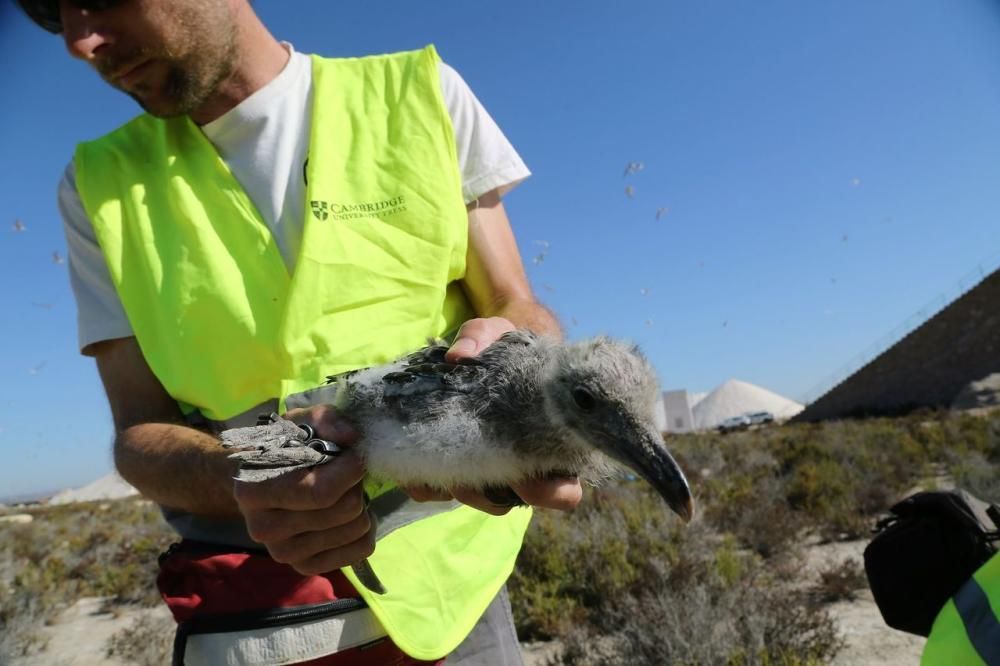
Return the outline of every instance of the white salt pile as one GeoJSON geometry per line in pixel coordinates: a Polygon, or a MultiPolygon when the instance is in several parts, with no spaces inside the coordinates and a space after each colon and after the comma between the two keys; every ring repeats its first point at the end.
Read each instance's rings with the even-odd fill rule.
{"type": "Polygon", "coordinates": [[[124,498],[138,494],[137,490],[121,478],[115,471],[80,488],[64,490],[56,494],[49,500],[48,504],[66,504],[76,502],[82,502],[124,498]]]}
{"type": "Polygon", "coordinates": [[[762,411],[770,412],[779,421],[789,419],[804,409],[803,405],[758,386],[731,378],[693,405],[692,414],[696,429],[702,430],[713,429],[725,419],[751,412],[762,411]]]}

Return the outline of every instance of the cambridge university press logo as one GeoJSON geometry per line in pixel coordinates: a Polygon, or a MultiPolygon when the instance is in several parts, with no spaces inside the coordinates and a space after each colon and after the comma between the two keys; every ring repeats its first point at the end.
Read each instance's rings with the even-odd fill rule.
{"type": "Polygon", "coordinates": [[[403,195],[399,194],[395,196],[372,201],[342,203],[342,202],[330,202],[323,200],[311,200],[310,205],[313,215],[322,222],[328,219],[339,220],[346,220],[381,219],[407,211],[406,201],[403,195]]]}
{"type": "Polygon", "coordinates": [[[325,201],[312,200],[310,203],[313,214],[318,220],[326,220],[328,217],[328,203],[325,201]]]}

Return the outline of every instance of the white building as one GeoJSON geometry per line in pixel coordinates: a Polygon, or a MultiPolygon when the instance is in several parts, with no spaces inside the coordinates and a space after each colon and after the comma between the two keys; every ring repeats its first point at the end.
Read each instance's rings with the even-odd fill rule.
{"type": "Polygon", "coordinates": [[[664,425],[662,430],[666,432],[682,433],[691,432],[694,428],[694,423],[691,398],[687,390],[682,389],[662,392],[662,400],[664,415],[664,425]]]}

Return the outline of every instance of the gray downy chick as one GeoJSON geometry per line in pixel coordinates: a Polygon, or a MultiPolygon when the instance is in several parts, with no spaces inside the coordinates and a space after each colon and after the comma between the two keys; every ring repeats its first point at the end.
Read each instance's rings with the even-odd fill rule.
{"type": "Polygon", "coordinates": [[[453,364],[444,362],[445,346],[429,346],[389,366],[361,371],[333,381],[340,382],[334,406],[357,426],[361,434],[356,449],[363,455],[370,475],[404,486],[425,485],[443,490],[458,485],[486,491],[508,487],[515,482],[555,475],[576,475],[589,484],[599,484],[625,465],[650,483],[685,522],[692,516],[692,499],[686,479],[666,448],[654,421],[654,406],[660,395],[654,370],[635,347],[604,337],[569,344],[521,330],[507,333],[475,357],[453,364]]]}
{"type": "MultiPolygon", "coordinates": [[[[507,333],[475,357],[448,364],[444,359],[448,347],[434,344],[388,365],[328,378],[337,386],[333,404],[361,434],[352,448],[362,456],[370,476],[402,486],[426,486],[442,490],[461,485],[485,492],[488,497],[517,498],[510,489],[512,483],[538,478],[573,475],[594,486],[627,467],[649,482],[682,519],[689,521],[693,510],[690,490],[683,473],[666,448],[654,421],[654,406],[660,395],[654,370],[636,348],[604,336],[570,344],[521,330],[507,333]]],[[[318,464],[330,459],[287,435],[297,428],[287,422],[223,432],[223,445],[236,448],[254,447],[232,455],[241,462],[241,480],[262,481],[293,469],[318,464]]],[[[385,591],[366,560],[353,567],[365,586],[378,592],[385,591]]]]}

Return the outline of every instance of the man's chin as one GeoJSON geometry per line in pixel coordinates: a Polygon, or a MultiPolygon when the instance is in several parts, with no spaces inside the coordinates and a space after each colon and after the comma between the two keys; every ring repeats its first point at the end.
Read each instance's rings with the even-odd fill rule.
{"type": "Polygon", "coordinates": [[[184,115],[188,112],[175,102],[159,99],[155,96],[145,94],[137,92],[125,92],[130,97],[148,114],[158,118],[171,118],[184,115]]]}

